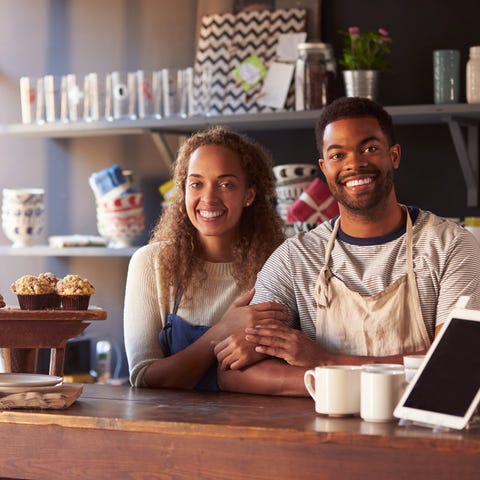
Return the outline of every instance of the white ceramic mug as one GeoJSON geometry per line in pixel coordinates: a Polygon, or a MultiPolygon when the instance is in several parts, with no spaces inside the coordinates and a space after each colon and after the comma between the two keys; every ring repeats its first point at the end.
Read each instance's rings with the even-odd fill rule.
{"type": "Polygon", "coordinates": [[[374,422],[388,422],[394,420],[393,412],[403,392],[405,384],[405,377],[403,369],[364,369],[361,373],[361,402],[360,415],[363,420],[374,422]]]}
{"type": "Polygon", "coordinates": [[[403,358],[403,362],[405,369],[405,377],[408,383],[412,380],[423,361],[426,355],[405,355],[403,358]]]}
{"type": "Polygon", "coordinates": [[[362,370],[360,366],[334,365],[330,366],[321,366],[306,371],[304,375],[304,381],[308,392],[315,402],[315,411],[318,413],[333,416],[341,416],[358,414],[360,411],[360,374],[362,370]]]}

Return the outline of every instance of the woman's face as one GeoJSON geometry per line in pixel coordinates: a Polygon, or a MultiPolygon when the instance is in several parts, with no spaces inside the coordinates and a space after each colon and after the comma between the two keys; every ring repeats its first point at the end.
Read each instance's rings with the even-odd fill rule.
{"type": "Polygon", "coordinates": [[[193,152],[190,158],[185,187],[185,196],[186,208],[189,219],[197,230],[201,241],[204,244],[215,237],[223,240],[232,241],[236,238],[238,225],[244,208],[250,205],[255,197],[255,191],[253,187],[248,188],[245,173],[242,169],[238,155],[226,147],[214,145],[206,145],[200,147],[193,152]]]}

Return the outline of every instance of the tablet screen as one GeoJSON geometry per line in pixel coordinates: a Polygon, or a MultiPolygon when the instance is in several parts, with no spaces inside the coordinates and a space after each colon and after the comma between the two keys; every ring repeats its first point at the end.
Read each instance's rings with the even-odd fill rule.
{"type": "Polygon", "coordinates": [[[461,417],[465,415],[480,388],[480,322],[466,319],[452,318],[449,326],[414,385],[411,391],[403,403],[405,407],[461,417]]]}

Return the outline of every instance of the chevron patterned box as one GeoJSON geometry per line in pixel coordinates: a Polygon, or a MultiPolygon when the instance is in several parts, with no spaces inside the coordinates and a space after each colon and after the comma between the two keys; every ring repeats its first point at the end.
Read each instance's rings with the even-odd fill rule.
{"type": "MultiPolygon", "coordinates": [[[[306,32],[306,9],[297,8],[291,9],[264,10],[255,12],[247,12],[207,15],[202,18],[195,62],[194,98],[196,111],[214,115],[265,112],[272,112],[276,109],[257,104],[257,100],[262,88],[262,81],[246,91],[234,77],[233,71],[252,55],[257,55],[267,68],[275,59],[280,34],[306,32]]],[[[294,110],[294,91],[293,81],[285,103],[285,110],[294,110]]]]}

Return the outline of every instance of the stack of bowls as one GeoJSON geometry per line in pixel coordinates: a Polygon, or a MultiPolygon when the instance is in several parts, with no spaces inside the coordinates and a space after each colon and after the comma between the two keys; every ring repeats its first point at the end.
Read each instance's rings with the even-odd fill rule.
{"type": "Polygon", "coordinates": [[[107,197],[97,201],[97,227],[100,235],[109,241],[108,246],[114,248],[124,248],[131,247],[136,239],[141,235],[145,227],[145,219],[143,203],[143,195],[140,193],[128,193],[117,197],[107,197]]]}
{"type": "Polygon", "coordinates": [[[3,189],[2,216],[2,228],[7,238],[13,242],[13,247],[24,247],[29,246],[36,240],[40,238],[44,230],[44,190],[39,188],[31,189],[3,189]]]}
{"type": "Polygon", "coordinates": [[[312,164],[302,164],[286,164],[273,167],[273,170],[276,181],[276,195],[277,203],[276,207],[277,211],[287,225],[287,212],[289,208],[298,198],[304,190],[306,190],[311,183],[318,175],[318,168],[312,164]]]}

